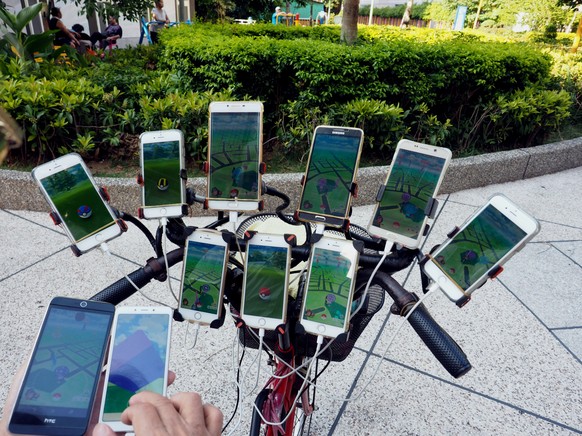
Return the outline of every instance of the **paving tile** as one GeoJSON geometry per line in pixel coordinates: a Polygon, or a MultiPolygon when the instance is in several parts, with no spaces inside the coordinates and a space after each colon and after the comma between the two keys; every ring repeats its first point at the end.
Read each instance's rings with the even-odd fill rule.
{"type": "Polygon", "coordinates": [[[578,327],[580,328],[561,330],[553,330],[553,332],[564,344],[578,359],[582,363],[582,327],[578,327]]]}

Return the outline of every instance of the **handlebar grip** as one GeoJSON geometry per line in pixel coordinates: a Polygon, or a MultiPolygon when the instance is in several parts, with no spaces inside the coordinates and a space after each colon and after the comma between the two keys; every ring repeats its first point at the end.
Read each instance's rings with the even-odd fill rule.
{"type": "Polygon", "coordinates": [[[459,346],[440,326],[432,317],[424,306],[420,304],[407,320],[425,344],[452,377],[458,378],[467,373],[472,367],[465,354],[459,346]]]}
{"type": "MultiPolygon", "coordinates": [[[[132,295],[137,291],[133,285],[124,277],[101,291],[90,298],[91,300],[108,302],[115,305],[123,301],[132,295]]],[[[137,287],[142,288],[154,278],[154,274],[152,270],[146,272],[146,268],[141,268],[129,274],[128,276],[137,287]]]]}

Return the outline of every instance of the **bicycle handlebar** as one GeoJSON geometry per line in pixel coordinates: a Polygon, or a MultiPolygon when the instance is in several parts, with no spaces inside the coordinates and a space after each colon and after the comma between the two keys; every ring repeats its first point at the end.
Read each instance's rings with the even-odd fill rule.
{"type": "MultiPolygon", "coordinates": [[[[451,376],[458,378],[467,373],[472,367],[466,355],[460,347],[454,340],[432,317],[424,305],[420,304],[409,317],[408,321],[415,331],[432,353],[451,376]]],[[[392,308],[392,312],[405,316],[411,309],[418,300],[416,296],[408,291],[391,276],[379,270],[374,277],[373,282],[384,288],[394,301],[395,303],[392,308]]]]}

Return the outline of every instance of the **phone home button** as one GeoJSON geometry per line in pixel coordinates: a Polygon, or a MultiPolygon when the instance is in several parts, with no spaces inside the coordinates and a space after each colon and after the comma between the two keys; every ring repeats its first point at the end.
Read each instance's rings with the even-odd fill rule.
{"type": "Polygon", "coordinates": [[[324,333],[326,330],[326,326],[322,325],[319,325],[317,328],[318,332],[320,333],[324,333]]]}
{"type": "Polygon", "coordinates": [[[265,326],[266,322],[267,321],[263,318],[261,318],[258,320],[258,324],[262,327],[265,326]]]}
{"type": "Polygon", "coordinates": [[[160,210],[160,214],[163,216],[165,216],[167,214],[167,210],[165,208],[161,208],[160,210]]]}
{"type": "Polygon", "coordinates": [[[102,234],[99,233],[95,235],[95,240],[98,242],[103,242],[104,238],[102,234]]]}
{"type": "Polygon", "coordinates": [[[441,285],[446,285],[448,283],[448,279],[444,276],[440,276],[438,280],[438,283],[441,285]]]}
{"type": "Polygon", "coordinates": [[[194,319],[196,320],[200,320],[201,316],[201,314],[199,313],[195,313],[194,315],[194,319]]]}

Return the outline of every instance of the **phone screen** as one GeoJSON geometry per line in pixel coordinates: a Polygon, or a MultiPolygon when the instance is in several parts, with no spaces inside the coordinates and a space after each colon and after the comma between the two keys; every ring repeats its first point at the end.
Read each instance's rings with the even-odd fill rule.
{"type": "Polygon", "coordinates": [[[449,243],[435,254],[433,260],[441,270],[463,289],[466,290],[479,279],[502,258],[507,254],[526,236],[526,232],[514,223],[493,206],[489,205],[466,226],[461,232],[457,233],[449,243]]]}
{"type": "Polygon", "coordinates": [[[358,157],[361,140],[361,136],[339,135],[317,131],[315,136],[308,170],[300,205],[300,210],[313,213],[345,218],[353,179],[358,157]]]}
{"type": "Polygon", "coordinates": [[[57,426],[75,427],[75,420],[88,420],[93,399],[95,386],[101,370],[103,355],[109,335],[109,328],[113,313],[50,306],[25,379],[23,383],[15,410],[13,421],[34,425],[42,425],[48,416],[57,426]]]}
{"type": "Polygon", "coordinates": [[[447,159],[402,149],[400,149],[392,165],[391,171],[382,197],[373,220],[373,225],[391,232],[415,239],[421,232],[426,217],[425,210],[429,201],[433,197],[447,159]]]}
{"type": "Polygon", "coordinates": [[[210,244],[194,240],[189,240],[187,246],[187,251],[182,289],[182,295],[181,308],[199,311],[218,315],[221,295],[222,279],[224,276],[226,246],[210,244]]]}
{"type": "Polygon", "coordinates": [[[178,204],[182,203],[182,180],[180,174],[181,167],[180,152],[180,141],[173,141],[146,143],[142,144],[143,161],[144,197],[144,206],[156,206],[178,204]]]}
{"type": "Polygon", "coordinates": [[[120,313],[117,318],[117,323],[112,343],[112,350],[103,409],[103,421],[119,421],[122,413],[127,407],[129,399],[135,394],[142,391],[153,391],[161,394],[165,393],[166,373],[166,360],[169,337],[169,325],[170,319],[167,314],[143,313],[120,313]]]}
{"type": "Polygon", "coordinates": [[[283,320],[284,316],[283,309],[286,296],[287,262],[287,247],[264,246],[253,244],[247,244],[247,264],[245,288],[244,314],[253,316],[283,320]]]}
{"type": "Polygon", "coordinates": [[[352,279],[349,272],[353,270],[352,260],[337,251],[324,249],[316,247],[313,252],[313,258],[303,315],[303,319],[331,326],[344,328],[348,305],[351,299],[352,279]]]}
{"type": "Polygon", "coordinates": [[[79,241],[115,223],[114,220],[81,164],[77,164],[39,180],[53,203],[64,223],[72,235],[75,241],[79,241]]]}
{"type": "Polygon", "coordinates": [[[261,114],[257,112],[212,112],[210,119],[210,139],[211,137],[209,184],[209,198],[216,199],[224,199],[259,200],[259,175],[261,114]]]}

